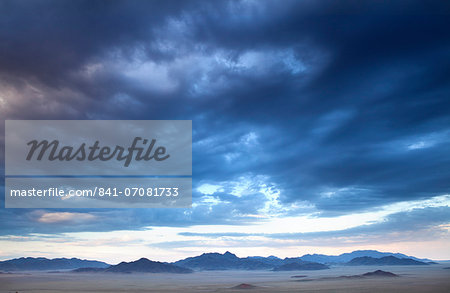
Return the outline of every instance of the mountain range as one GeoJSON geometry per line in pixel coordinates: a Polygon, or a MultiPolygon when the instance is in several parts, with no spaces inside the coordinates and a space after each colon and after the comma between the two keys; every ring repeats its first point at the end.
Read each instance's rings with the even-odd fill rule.
{"type": "Polygon", "coordinates": [[[189,273],[194,272],[190,269],[186,268],[167,263],[152,261],[146,258],[142,258],[136,261],[128,262],[122,262],[116,265],[112,265],[106,268],[95,268],[91,267],[85,268],[80,268],[73,271],[73,272],[84,273],[100,272],[111,273],[137,273],[135,272],[144,273],[189,273]]]}
{"type": "Polygon", "coordinates": [[[301,257],[286,258],[282,259],[275,256],[264,257],[256,256],[241,258],[230,252],[222,254],[218,253],[205,253],[201,255],[187,258],[171,263],[167,263],[152,261],[144,258],[131,262],[122,262],[116,265],[110,265],[104,262],[92,260],[84,260],[76,258],[54,258],[56,259],[24,257],[10,260],[0,261],[0,271],[17,271],[40,270],[46,271],[55,270],[73,270],[76,272],[147,272],[188,273],[193,271],[208,270],[271,270],[275,271],[286,270],[314,270],[327,269],[329,264],[346,265],[423,265],[434,264],[427,259],[420,259],[397,253],[380,252],[373,250],[360,250],[349,253],[345,253],[337,256],[314,254],[308,254],[301,257]]]}
{"type": "Polygon", "coordinates": [[[394,256],[387,256],[379,258],[375,258],[366,256],[362,257],[357,257],[345,264],[348,265],[354,266],[363,265],[429,265],[429,263],[424,262],[415,260],[410,258],[398,258],[394,256]]]}
{"type": "Polygon", "coordinates": [[[86,267],[101,268],[105,268],[109,266],[109,264],[100,261],[90,260],[84,260],[76,258],[59,258],[51,259],[40,257],[36,258],[30,257],[21,257],[23,258],[18,258],[4,261],[0,261],[0,270],[5,271],[16,271],[39,270],[69,270],[86,267]]]}
{"type": "Polygon", "coordinates": [[[183,267],[189,268],[195,270],[273,270],[277,271],[286,270],[314,270],[327,269],[330,267],[319,263],[303,261],[299,258],[289,258],[281,259],[273,256],[265,258],[263,257],[252,257],[240,258],[233,254],[227,251],[225,254],[215,253],[205,253],[199,256],[191,257],[176,262],[173,264],[183,267]]]}
{"type": "Polygon", "coordinates": [[[205,253],[199,256],[191,257],[181,260],[174,262],[174,264],[180,266],[188,268],[195,270],[227,270],[231,269],[240,270],[263,270],[272,268],[272,266],[256,259],[244,258],[240,258],[233,254],[227,251],[227,252],[223,254],[217,253],[205,253]]]}
{"type": "Polygon", "coordinates": [[[343,264],[348,262],[355,258],[360,257],[365,257],[380,258],[388,256],[393,256],[399,258],[407,258],[412,259],[417,261],[428,262],[431,260],[427,259],[421,259],[399,253],[381,252],[374,250],[358,250],[350,253],[344,253],[336,256],[332,255],[314,254],[307,254],[300,257],[302,260],[322,263],[329,264],[343,264]]]}
{"type": "Polygon", "coordinates": [[[318,270],[329,269],[328,265],[312,262],[307,262],[303,261],[301,262],[289,262],[285,264],[276,267],[271,270],[276,271],[293,271],[312,270],[318,270]]]}

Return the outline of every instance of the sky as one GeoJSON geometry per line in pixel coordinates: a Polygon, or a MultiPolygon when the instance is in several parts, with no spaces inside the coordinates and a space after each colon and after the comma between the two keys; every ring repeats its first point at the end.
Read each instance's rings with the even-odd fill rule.
{"type": "Polygon", "coordinates": [[[1,172],[4,176],[4,124],[6,119],[52,119],[193,120],[193,203],[190,209],[5,209],[3,187],[1,191],[0,226],[0,260],[23,256],[76,257],[101,260],[113,263],[146,257],[153,260],[170,261],[207,252],[231,251],[239,256],[252,255],[290,257],[311,253],[338,254],[359,249],[374,249],[436,259],[450,259],[450,6],[442,1],[155,1],[0,1],[0,108],[1,172]]]}

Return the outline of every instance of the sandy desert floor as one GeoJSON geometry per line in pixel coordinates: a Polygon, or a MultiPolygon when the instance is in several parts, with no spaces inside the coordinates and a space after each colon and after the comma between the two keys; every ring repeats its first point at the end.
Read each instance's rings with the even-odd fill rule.
{"type": "Polygon", "coordinates": [[[450,269],[445,269],[448,265],[413,266],[403,267],[398,266],[368,267],[354,267],[336,266],[329,270],[319,271],[274,272],[266,271],[212,271],[181,275],[171,274],[97,274],[53,273],[35,272],[7,274],[0,274],[0,292],[181,292],[185,293],[196,292],[353,292],[450,292],[450,269]],[[338,279],[334,278],[344,275],[355,275],[373,271],[379,269],[401,275],[397,278],[338,279]],[[243,283],[255,286],[250,289],[239,289],[233,288],[243,283]],[[297,275],[305,276],[298,278],[291,278],[297,275]]]}

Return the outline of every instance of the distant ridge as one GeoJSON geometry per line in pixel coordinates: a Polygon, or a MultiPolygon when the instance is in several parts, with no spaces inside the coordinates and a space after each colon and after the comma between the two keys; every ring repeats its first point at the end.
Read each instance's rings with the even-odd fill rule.
{"type": "Polygon", "coordinates": [[[258,288],[257,286],[250,284],[244,283],[242,283],[238,285],[231,288],[232,289],[243,289],[247,290],[250,289],[254,289],[258,288]]]}
{"type": "Polygon", "coordinates": [[[310,262],[291,262],[293,263],[288,263],[274,268],[273,271],[291,271],[310,270],[319,270],[328,269],[330,268],[326,265],[318,263],[310,262]]]}
{"type": "Polygon", "coordinates": [[[73,271],[79,273],[95,272],[116,273],[173,273],[180,274],[191,273],[192,270],[167,263],[152,261],[146,258],[142,258],[136,261],[128,262],[122,262],[116,265],[112,265],[106,268],[101,269],[97,268],[80,268],[73,271]]]}
{"type": "Polygon", "coordinates": [[[323,269],[329,265],[337,264],[346,265],[422,265],[436,264],[427,259],[420,259],[399,253],[380,252],[375,250],[359,250],[349,253],[345,253],[335,256],[316,254],[308,254],[298,257],[286,258],[282,259],[272,255],[267,257],[257,256],[252,256],[241,258],[228,251],[223,254],[219,253],[204,253],[198,256],[190,257],[171,263],[156,262],[143,258],[133,262],[123,262],[117,265],[112,266],[104,262],[92,260],[86,260],[75,258],[60,258],[50,259],[42,257],[35,258],[31,257],[25,257],[0,261],[0,270],[5,272],[12,271],[42,270],[47,271],[70,270],[77,272],[136,272],[140,271],[145,272],[169,272],[184,273],[194,270],[298,270],[323,269]]]}
{"type": "MultiPolygon", "coordinates": [[[[315,280],[315,281],[338,280],[359,280],[369,278],[395,278],[400,277],[400,276],[390,272],[380,270],[376,270],[376,271],[364,273],[365,274],[355,275],[344,275],[336,277],[324,277],[315,279],[309,278],[302,278],[307,276],[298,276],[301,278],[296,282],[307,282],[315,280]]],[[[297,276],[292,276],[295,277],[297,276]]]]}
{"type": "Polygon", "coordinates": [[[310,262],[305,262],[298,258],[288,258],[282,259],[272,256],[266,258],[262,257],[254,257],[240,258],[233,254],[227,251],[225,254],[215,253],[205,253],[199,256],[187,258],[173,263],[176,265],[196,270],[313,270],[328,269],[329,267],[320,263],[310,262]]]}
{"type": "Polygon", "coordinates": [[[255,260],[263,263],[267,265],[269,266],[267,267],[272,267],[279,266],[285,263],[285,260],[282,259],[275,256],[262,257],[260,256],[248,256],[250,257],[243,258],[241,259],[251,260],[255,260]]]}
{"type": "Polygon", "coordinates": [[[343,264],[348,262],[355,258],[360,257],[365,257],[380,258],[388,256],[393,256],[399,258],[407,258],[423,262],[429,262],[429,259],[420,259],[412,256],[408,256],[400,253],[381,252],[374,250],[357,250],[349,253],[345,253],[338,255],[334,255],[312,254],[307,254],[300,257],[303,261],[310,261],[329,264],[343,264]]]}
{"type": "Polygon", "coordinates": [[[87,267],[82,267],[84,268],[80,268],[72,270],[72,272],[82,273],[86,273],[90,272],[88,273],[97,272],[104,272],[105,270],[105,268],[101,268],[87,267]]]}
{"type": "Polygon", "coordinates": [[[176,262],[173,264],[180,266],[188,268],[195,270],[228,270],[232,269],[241,270],[248,270],[269,269],[274,267],[261,261],[256,259],[240,258],[233,254],[227,251],[227,252],[223,254],[217,253],[205,253],[199,256],[191,257],[176,262]]]}
{"type": "Polygon", "coordinates": [[[399,277],[399,276],[393,273],[380,270],[377,270],[373,272],[370,272],[362,274],[363,277],[399,277]]]}
{"type": "Polygon", "coordinates": [[[0,261],[0,270],[5,271],[16,271],[39,270],[71,270],[84,267],[105,268],[109,266],[109,264],[100,261],[90,260],[86,260],[75,258],[57,258],[51,259],[40,257],[36,258],[30,257],[21,257],[23,258],[18,258],[4,261],[0,261]]]}
{"type": "Polygon", "coordinates": [[[367,257],[358,257],[353,259],[349,262],[346,264],[351,266],[366,265],[428,265],[430,264],[424,262],[418,261],[408,258],[399,258],[392,256],[388,256],[380,258],[375,258],[365,256],[367,257]]]}

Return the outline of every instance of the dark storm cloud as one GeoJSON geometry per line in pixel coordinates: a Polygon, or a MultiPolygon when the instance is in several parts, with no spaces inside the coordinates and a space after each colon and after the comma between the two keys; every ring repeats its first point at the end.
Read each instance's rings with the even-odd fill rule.
{"type": "Polygon", "coordinates": [[[127,50],[151,40],[157,27],[162,26],[168,17],[178,17],[183,9],[192,5],[196,1],[143,1],[25,1],[2,1],[0,5],[3,14],[0,26],[1,30],[0,37],[3,41],[1,47],[0,67],[6,74],[16,74],[29,78],[37,78],[52,84],[64,83],[67,74],[109,50],[117,48],[127,50]]]}
{"type": "MultiPolygon", "coordinates": [[[[205,183],[225,185],[261,175],[280,192],[280,205],[286,207],[280,214],[297,215],[305,211],[290,208],[290,204],[307,201],[325,215],[334,215],[369,209],[392,202],[423,199],[450,192],[450,169],[449,142],[450,128],[450,45],[448,5],[410,1],[387,4],[365,3],[351,4],[322,1],[163,1],[1,1],[0,38],[0,87],[1,91],[0,110],[5,119],[193,119],[194,187],[205,183]]],[[[151,225],[187,225],[207,223],[246,223],[248,214],[257,214],[269,200],[255,188],[249,196],[240,197],[221,192],[211,195],[219,204],[200,204],[191,211],[116,211],[128,219],[118,226],[110,220],[99,226],[78,223],[59,226],[61,231],[136,229],[151,225]]],[[[14,233],[7,228],[9,221],[14,221],[18,231],[52,231],[48,224],[37,222],[30,226],[26,220],[31,211],[4,210],[0,215],[5,218],[4,234],[14,233]]],[[[201,202],[203,194],[194,193],[194,203],[201,202]]]]}

